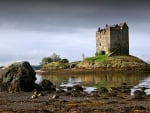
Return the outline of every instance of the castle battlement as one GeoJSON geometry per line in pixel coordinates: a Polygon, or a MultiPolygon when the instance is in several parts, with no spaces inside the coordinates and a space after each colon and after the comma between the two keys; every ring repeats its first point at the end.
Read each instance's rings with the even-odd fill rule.
{"type": "Polygon", "coordinates": [[[106,24],[106,27],[103,29],[98,28],[98,31],[96,33],[96,51],[97,53],[101,53],[102,51],[105,52],[105,53],[111,55],[109,54],[118,55],[129,55],[129,38],[128,27],[126,23],[121,23],[118,25],[119,24],[112,25],[110,26],[106,24]]]}

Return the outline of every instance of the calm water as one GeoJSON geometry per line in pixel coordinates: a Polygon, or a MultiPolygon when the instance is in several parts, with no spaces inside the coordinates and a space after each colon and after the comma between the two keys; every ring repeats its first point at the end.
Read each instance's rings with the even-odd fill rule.
{"type": "Polygon", "coordinates": [[[95,89],[93,86],[93,85],[98,83],[102,83],[110,87],[116,87],[120,85],[122,83],[126,83],[133,86],[133,88],[131,90],[131,94],[133,94],[134,90],[139,90],[139,87],[144,87],[148,88],[148,89],[144,91],[148,94],[150,94],[150,73],[146,72],[148,73],[137,72],[139,73],[133,73],[129,72],[131,73],[102,73],[94,74],[96,73],[91,74],[77,75],[49,75],[51,74],[45,75],[37,75],[37,81],[35,82],[39,83],[42,79],[47,79],[54,83],[57,86],[66,87],[73,86],[79,84],[84,86],[86,91],[91,91],[95,89]]]}

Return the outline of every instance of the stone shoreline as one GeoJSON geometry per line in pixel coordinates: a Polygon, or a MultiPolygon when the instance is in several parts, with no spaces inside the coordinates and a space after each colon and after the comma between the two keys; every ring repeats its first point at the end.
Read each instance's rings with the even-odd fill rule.
{"type": "Polygon", "coordinates": [[[34,98],[31,96],[36,93],[34,92],[19,92],[13,93],[1,92],[0,99],[0,113],[150,113],[150,96],[145,94],[141,89],[141,91],[137,91],[134,96],[130,96],[130,90],[131,86],[126,85],[128,84],[123,83],[118,87],[114,87],[110,89],[102,88],[96,91],[89,93],[84,92],[81,86],[70,88],[66,91],[60,90],[62,89],[53,92],[49,91],[45,91],[39,92],[43,94],[34,98]]]}
{"type": "Polygon", "coordinates": [[[51,74],[58,73],[77,73],[75,74],[85,73],[102,72],[121,72],[138,71],[150,71],[150,65],[147,63],[136,57],[132,56],[112,56],[114,57],[109,57],[109,58],[105,63],[101,64],[95,61],[90,61],[84,60],[80,62],[78,62],[78,65],[77,63],[75,68],[60,69],[59,67],[56,67],[56,69],[45,69],[45,68],[40,70],[40,71],[37,72],[40,73],[53,73],[51,74]]]}

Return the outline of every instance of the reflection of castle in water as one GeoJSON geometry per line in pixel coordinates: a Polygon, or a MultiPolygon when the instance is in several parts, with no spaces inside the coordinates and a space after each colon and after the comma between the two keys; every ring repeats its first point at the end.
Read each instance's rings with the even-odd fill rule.
{"type": "Polygon", "coordinates": [[[135,85],[139,83],[140,81],[149,76],[149,73],[144,73],[141,72],[137,73],[105,73],[93,74],[77,75],[47,75],[42,77],[45,79],[47,79],[53,82],[54,84],[58,85],[62,84],[60,83],[65,80],[66,82],[69,81],[69,78],[75,78],[80,79],[83,84],[86,85],[91,85],[101,82],[101,81],[104,82],[108,83],[108,85],[114,87],[112,86],[117,86],[121,84],[122,83],[127,83],[134,86],[135,85]]]}
{"type": "Polygon", "coordinates": [[[102,74],[91,75],[87,75],[77,76],[82,80],[80,81],[84,81],[84,84],[95,84],[101,82],[106,82],[108,85],[114,87],[112,86],[117,86],[121,84],[122,83],[127,83],[131,85],[135,85],[139,83],[139,81],[143,80],[145,77],[149,76],[149,74],[147,73],[100,73],[102,74]]]}

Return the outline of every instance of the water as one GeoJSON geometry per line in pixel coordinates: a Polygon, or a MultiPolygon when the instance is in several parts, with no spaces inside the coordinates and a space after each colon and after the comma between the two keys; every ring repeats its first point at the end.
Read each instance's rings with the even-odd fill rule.
{"type": "Polygon", "coordinates": [[[140,87],[144,87],[148,88],[144,91],[148,94],[150,94],[150,73],[146,72],[145,73],[140,72],[136,73],[135,72],[133,73],[129,72],[131,73],[100,73],[94,74],[96,73],[90,74],[86,74],[72,75],[66,74],[68,75],[49,75],[51,74],[45,75],[35,75],[37,76],[37,80],[36,83],[38,83],[43,79],[47,79],[54,83],[56,86],[63,87],[71,87],[75,85],[82,85],[84,87],[85,91],[89,92],[95,90],[94,84],[102,83],[110,87],[116,87],[123,83],[127,83],[129,85],[133,86],[132,90],[131,88],[131,95],[133,94],[135,90],[140,90],[140,87]]]}
{"type": "Polygon", "coordinates": [[[43,79],[41,75],[36,74],[36,79],[35,83],[39,84],[42,80],[43,79]]]}
{"type": "Polygon", "coordinates": [[[140,89],[144,87],[145,88],[146,88],[144,92],[148,95],[150,95],[150,76],[147,77],[143,80],[140,81],[139,84],[135,85],[131,90],[131,95],[133,95],[135,90],[142,90],[140,89]]]}

